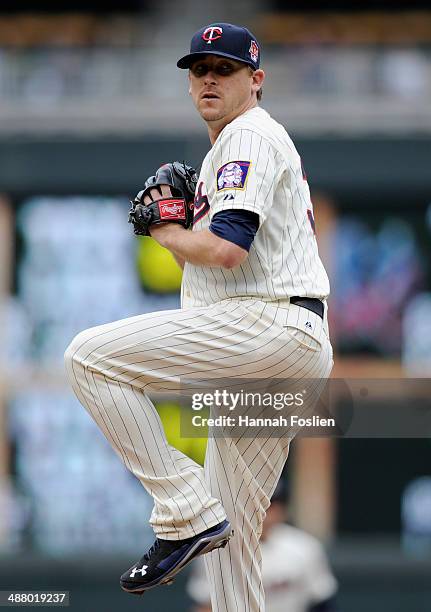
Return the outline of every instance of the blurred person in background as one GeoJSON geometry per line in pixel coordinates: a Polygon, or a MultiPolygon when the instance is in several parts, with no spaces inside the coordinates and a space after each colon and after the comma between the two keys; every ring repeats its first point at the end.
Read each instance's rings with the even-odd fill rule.
{"type": "MultiPolygon", "coordinates": [[[[261,539],[263,584],[265,591],[265,603],[267,612],[336,612],[335,597],[337,584],[330,567],[323,547],[317,539],[309,534],[286,523],[286,479],[282,476],[271,499],[271,504],[266,513],[261,539]]],[[[187,584],[187,591],[194,603],[191,612],[211,612],[210,594],[203,559],[197,559],[193,565],[192,573],[187,584]]]]}

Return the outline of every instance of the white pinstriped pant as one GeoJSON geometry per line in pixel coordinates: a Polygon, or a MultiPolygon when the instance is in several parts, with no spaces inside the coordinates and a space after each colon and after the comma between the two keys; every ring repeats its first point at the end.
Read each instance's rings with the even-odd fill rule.
{"type": "Polygon", "coordinates": [[[161,422],[148,393],[179,387],[180,378],[309,378],[316,379],[316,389],[329,374],[332,367],[332,351],[327,332],[327,325],[315,314],[297,305],[269,303],[253,299],[230,299],[208,306],[150,313],[89,329],[81,333],[72,341],[65,354],[66,367],[74,391],[125,464],[154,498],[154,507],[150,521],[157,535],[165,539],[183,539],[203,531],[228,517],[236,533],[227,547],[205,555],[213,612],[262,612],[264,608],[259,542],[261,527],[269,501],[288,455],[289,438],[209,438],[204,468],[167,443],[161,422]]]}

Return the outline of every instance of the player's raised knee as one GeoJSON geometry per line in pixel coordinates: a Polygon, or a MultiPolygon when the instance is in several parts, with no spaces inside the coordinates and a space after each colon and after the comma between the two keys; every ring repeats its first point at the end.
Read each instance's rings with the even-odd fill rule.
{"type": "Polygon", "coordinates": [[[66,368],[72,365],[82,365],[85,360],[91,355],[93,349],[92,340],[95,335],[94,330],[97,328],[91,328],[81,332],[75,336],[67,348],[64,354],[64,357],[66,368]]]}

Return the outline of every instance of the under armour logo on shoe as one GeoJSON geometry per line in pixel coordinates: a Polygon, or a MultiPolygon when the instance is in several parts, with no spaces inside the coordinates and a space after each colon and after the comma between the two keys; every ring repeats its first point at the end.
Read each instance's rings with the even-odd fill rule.
{"type": "Polygon", "coordinates": [[[130,575],[131,578],[134,578],[136,574],[137,573],[141,573],[141,577],[142,576],[146,575],[148,567],[147,565],[143,565],[140,569],[137,567],[133,569],[131,574],[130,575]]]}
{"type": "Polygon", "coordinates": [[[311,323],[307,321],[305,324],[305,327],[309,328],[307,329],[312,329],[312,325],[311,323]]]}

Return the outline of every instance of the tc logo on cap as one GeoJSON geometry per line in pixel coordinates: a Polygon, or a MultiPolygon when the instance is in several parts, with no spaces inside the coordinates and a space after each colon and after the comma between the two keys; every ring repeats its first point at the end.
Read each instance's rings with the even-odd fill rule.
{"type": "Polygon", "coordinates": [[[221,27],[215,26],[210,27],[206,28],[202,35],[202,39],[208,43],[206,44],[211,44],[211,42],[221,38],[223,31],[221,27]]]}

